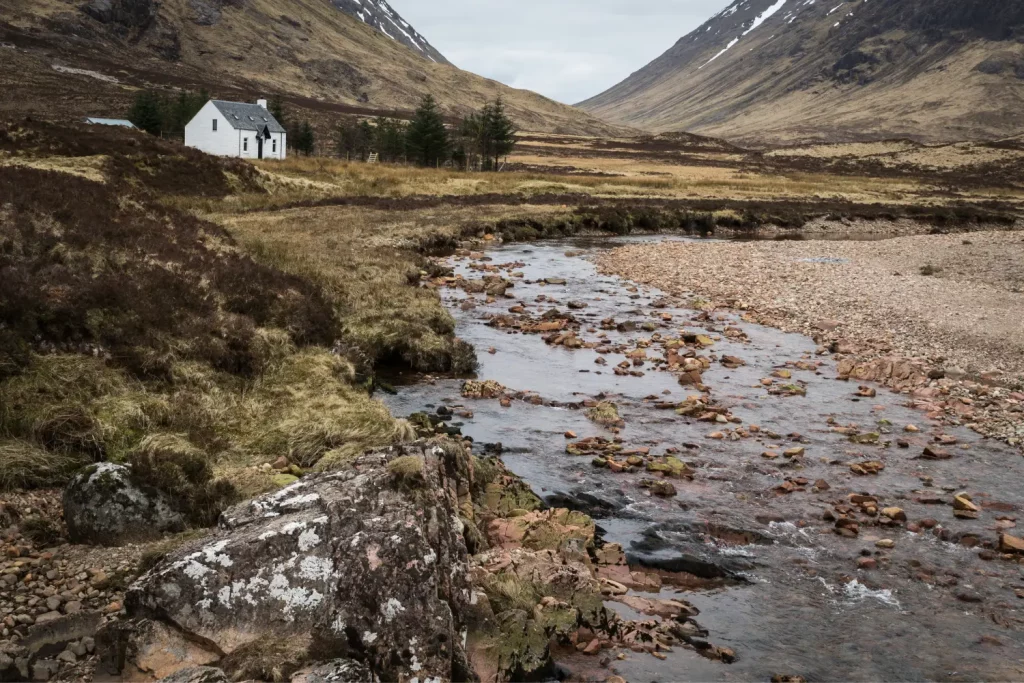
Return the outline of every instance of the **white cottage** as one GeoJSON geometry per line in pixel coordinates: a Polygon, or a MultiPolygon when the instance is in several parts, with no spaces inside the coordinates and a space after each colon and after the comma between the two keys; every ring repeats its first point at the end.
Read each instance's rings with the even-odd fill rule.
{"type": "Polygon", "coordinates": [[[286,131],[268,110],[266,100],[259,100],[254,104],[210,100],[185,127],[185,145],[215,155],[251,159],[286,159],[286,131]]]}

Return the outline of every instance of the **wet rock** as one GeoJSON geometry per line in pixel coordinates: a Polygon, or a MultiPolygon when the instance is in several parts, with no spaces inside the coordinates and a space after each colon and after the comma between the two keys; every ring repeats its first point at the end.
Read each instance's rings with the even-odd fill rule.
{"type": "Polygon", "coordinates": [[[292,677],[291,683],[355,683],[374,680],[373,674],[365,664],[351,659],[337,659],[327,664],[300,671],[292,677]]]}
{"type": "Polygon", "coordinates": [[[867,571],[877,569],[877,561],[873,558],[867,557],[863,557],[858,559],[857,563],[858,569],[867,571]]]}
{"type": "Polygon", "coordinates": [[[650,490],[653,495],[660,497],[673,497],[677,495],[677,491],[674,485],[670,482],[662,480],[642,480],[639,486],[650,490]]]}
{"type": "Polygon", "coordinates": [[[782,453],[787,458],[797,458],[801,457],[805,455],[805,448],[801,446],[788,449],[782,453]]]}
{"type": "Polygon", "coordinates": [[[64,513],[71,542],[111,546],[123,545],[127,543],[151,541],[159,538],[165,533],[183,531],[186,527],[185,519],[164,495],[154,490],[143,490],[131,480],[129,467],[108,463],[100,463],[86,468],[72,479],[65,490],[63,498],[64,513]]]}
{"type": "Polygon", "coordinates": [[[498,382],[492,380],[480,381],[472,380],[464,383],[461,390],[462,396],[466,398],[481,399],[490,399],[503,397],[508,390],[498,382]]]}
{"type": "Polygon", "coordinates": [[[885,469],[885,467],[883,463],[879,461],[864,461],[866,462],[855,463],[850,466],[850,470],[855,474],[861,476],[877,475],[881,471],[885,469]]]}
{"type": "Polygon", "coordinates": [[[883,539],[876,542],[875,545],[877,548],[884,549],[891,549],[895,547],[895,542],[890,539],[883,539]]]}
{"type": "Polygon", "coordinates": [[[201,666],[185,668],[167,677],[160,679],[159,683],[229,683],[230,680],[222,670],[217,668],[201,666]]]}
{"type": "MultiPolygon", "coordinates": [[[[344,658],[355,648],[375,676],[384,679],[409,679],[415,676],[458,680],[469,676],[462,644],[463,616],[469,597],[468,567],[457,491],[468,486],[469,458],[463,449],[420,442],[367,453],[345,471],[308,477],[288,487],[224,512],[217,534],[182,546],[133,584],[125,600],[129,619],[138,620],[151,616],[165,623],[200,650],[224,657],[264,641],[289,641],[299,650],[315,647],[318,659],[344,658]]],[[[140,650],[152,639],[139,643],[138,629],[129,627],[125,632],[140,650]]]]}
{"type": "Polygon", "coordinates": [[[926,446],[923,451],[921,458],[929,460],[947,460],[952,458],[951,454],[943,450],[930,446],[926,446]]]}
{"type": "Polygon", "coordinates": [[[956,598],[962,602],[969,603],[979,603],[984,602],[984,597],[976,591],[970,590],[962,590],[956,594],[956,598]]]}
{"type": "Polygon", "coordinates": [[[907,522],[907,515],[901,508],[895,507],[889,507],[881,510],[882,515],[896,522],[907,522]]]}
{"type": "Polygon", "coordinates": [[[973,503],[970,497],[966,493],[962,493],[955,496],[954,499],[953,506],[955,510],[975,513],[979,512],[979,508],[973,503]]]}
{"type": "Polygon", "coordinates": [[[1003,534],[1000,536],[999,551],[1005,553],[1013,553],[1024,554],[1024,540],[1008,534],[1003,534]]]}

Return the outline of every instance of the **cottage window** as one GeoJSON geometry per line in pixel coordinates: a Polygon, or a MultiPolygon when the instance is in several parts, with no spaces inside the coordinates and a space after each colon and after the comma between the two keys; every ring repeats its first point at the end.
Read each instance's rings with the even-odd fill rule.
{"type": "Polygon", "coordinates": [[[213,118],[212,123],[212,130],[213,132],[217,132],[218,128],[218,120],[213,118]]]}
{"type": "Polygon", "coordinates": [[[276,153],[276,140],[273,140],[272,143],[272,152],[276,153]]]}
{"type": "Polygon", "coordinates": [[[248,138],[246,137],[247,138],[243,138],[243,151],[248,151],[248,138]]]}

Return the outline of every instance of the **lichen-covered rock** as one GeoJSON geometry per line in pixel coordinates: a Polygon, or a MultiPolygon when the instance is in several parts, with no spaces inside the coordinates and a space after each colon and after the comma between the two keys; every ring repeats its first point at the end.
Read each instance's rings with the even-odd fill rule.
{"type": "Polygon", "coordinates": [[[142,489],[131,481],[130,468],[110,463],[100,463],[86,468],[74,477],[66,489],[63,498],[64,514],[71,542],[111,546],[117,546],[129,543],[152,541],[169,532],[180,532],[186,529],[185,519],[164,495],[154,490],[142,489]]]}
{"type": "Polygon", "coordinates": [[[224,658],[261,641],[306,638],[313,661],[353,659],[363,663],[374,677],[383,680],[473,680],[464,652],[464,612],[469,603],[468,562],[459,513],[460,480],[469,471],[468,454],[460,448],[421,443],[368,452],[345,471],[311,476],[279,491],[224,512],[218,533],[177,550],[131,586],[125,601],[130,617],[159,620],[224,658]],[[415,478],[397,474],[387,465],[399,458],[423,460],[415,478]]]}
{"type": "Polygon", "coordinates": [[[291,683],[362,683],[374,679],[369,669],[362,663],[349,659],[340,659],[321,666],[299,672],[292,678],[291,683]]]}
{"type": "Polygon", "coordinates": [[[179,671],[172,675],[161,679],[159,683],[229,683],[229,679],[223,671],[219,669],[211,667],[190,667],[179,671]]]}

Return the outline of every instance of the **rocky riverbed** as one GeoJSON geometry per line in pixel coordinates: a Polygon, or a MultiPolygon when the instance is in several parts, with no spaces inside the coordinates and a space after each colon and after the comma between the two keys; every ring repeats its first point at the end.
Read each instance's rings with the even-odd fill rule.
{"type": "Polygon", "coordinates": [[[696,241],[628,246],[600,254],[600,269],[675,293],[692,293],[703,299],[703,308],[740,310],[748,320],[811,336],[822,346],[837,350],[857,368],[852,375],[912,391],[934,411],[943,412],[952,424],[969,424],[984,434],[1008,440],[1013,446],[1024,443],[1024,286],[1024,232],[979,232],[953,235],[919,235],[880,240],[844,240],[709,242],[696,241]],[[920,368],[916,380],[885,372],[893,363],[920,368]]]}
{"type": "MultiPolygon", "coordinates": [[[[1019,451],[966,429],[946,405],[959,386],[952,378],[928,378],[929,367],[915,363],[869,368],[845,347],[757,324],[742,311],[712,306],[706,294],[646,289],[598,272],[589,258],[604,262],[609,247],[653,255],[689,249],[690,240],[642,240],[639,244],[570,242],[506,246],[455,256],[452,275],[432,280],[457,317],[459,334],[481,351],[480,381],[419,378],[388,401],[398,415],[430,408],[474,439],[479,451],[503,452],[503,460],[551,505],[585,512],[595,518],[599,537],[622,546],[630,566],[675,570],[691,578],[639,596],[682,600],[696,607],[710,640],[734,655],[709,661],[685,646],[649,656],[612,646],[611,672],[630,680],[766,680],[775,676],[814,679],[932,679],[949,677],[1010,679],[1021,677],[1024,575],[1017,519],[1023,502],[1017,481],[1024,471],[1019,451]],[[885,388],[907,382],[906,394],[885,388]]],[[[625,616],[630,605],[610,605],[625,616]]]]}

